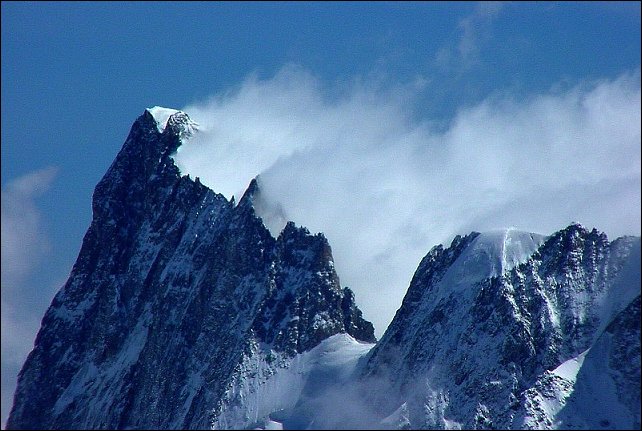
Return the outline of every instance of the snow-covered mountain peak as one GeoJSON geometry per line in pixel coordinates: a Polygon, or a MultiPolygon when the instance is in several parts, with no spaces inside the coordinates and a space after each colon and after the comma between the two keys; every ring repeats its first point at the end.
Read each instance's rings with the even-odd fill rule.
{"type": "Polygon", "coordinates": [[[182,140],[188,139],[194,135],[198,129],[198,123],[194,122],[187,114],[181,111],[178,111],[170,116],[167,120],[165,129],[178,136],[182,140]]]}
{"type": "Polygon", "coordinates": [[[198,128],[198,124],[192,120],[190,118],[185,112],[179,110],[157,106],[152,107],[145,110],[150,113],[156,122],[157,130],[163,134],[168,127],[173,129],[174,133],[178,134],[181,139],[191,137],[198,128]]]}
{"type": "Polygon", "coordinates": [[[450,270],[457,271],[458,278],[462,281],[473,282],[484,278],[501,275],[516,266],[526,261],[537,249],[545,237],[539,234],[521,231],[510,228],[506,228],[484,232],[477,236],[457,260],[450,270]]]}
{"type": "Polygon", "coordinates": [[[180,112],[180,111],[173,109],[159,106],[155,106],[151,108],[147,108],[146,111],[150,113],[154,118],[156,120],[158,131],[162,133],[165,129],[167,123],[170,117],[174,114],[180,112]]]}
{"type": "Polygon", "coordinates": [[[181,174],[171,158],[195,126],[184,112],[152,107],[136,119],[121,150],[95,189],[92,202],[94,216],[69,279],[58,293],[43,320],[36,344],[20,375],[14,406],[6,427],[22,429],[124,429],[208,429],[226,404],[237,402],[228,391],[235,381],[245,379],[239,374],[244,363],[250,373],[271,372],[281,364],[275,358],[285,361],[312,349],[335,334],[344,333],[364,342],[375,342],[373,324],[364,320],[349,288],[341,288],[327,241],[302,229],[290,229],[280,240],[274,239],[253,210],[259,183],[250,183],[246,201],[236,206],[197,181],[181,174]],[[270,346],[264,361],[252,352],[253,345],[270,346]]]}
{"type": "Polygon", "coordinates": [[[522,231],[511,228],[506,228],[479,233],[462,252],[444,275],[441,285],[446,287],[448,292],[468,287],[486,278],[500,276],[518,265],[527,261],[544,241],[545,236],[539,234],[522,231]]]}
{"type": "Polygon", "coordinates": [[[393,388],[381,396],[374,392],[370,403],[383,406],[383,414],[393,413],[402,406],[411,428],[516,429],[582,428],[639,429],[639,312],[640,278],[640,238],[624,237],[609,242],[605,233],[574,223],[547,237],[509,229],[457,237],[449,247],[436,246],[423,259],[412,281],[402,305],[380,342],[371,350],[362,374],[366,380],[382,381],[381,390],[393,388]]]}

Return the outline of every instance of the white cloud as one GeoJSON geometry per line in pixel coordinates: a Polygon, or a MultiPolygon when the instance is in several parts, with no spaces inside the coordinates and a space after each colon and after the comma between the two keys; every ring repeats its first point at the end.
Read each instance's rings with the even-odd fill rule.
{"type": "Polygon", "coordinates": [[[29,276],[35,269],[49,248],[47,236],[43,230],[40,212],[35,203],[34,199],[47,190],[58,172],[53,166],[20,177],[8,183],[2,190],[1,209],[1,286],[2,298],[1,302],[2,398],[1,421],[3,428],[13,402],[17,374],[32,347],[44,311],[51,298],[42,294],[43,289],[35,289],[29,285],[29,276]]]}
{"type": "Polygon", "coordinates": [[[491,38],[492,30],[492,24],[504,6],[502,2],[478,2],[473,12],[459,21],[458,26],[460,33],[459,38],[454,42],[441,47],[438,51],[436,57],[436,64],[441,68],[447,70],[464,70],[469,68],[479,62],[481,46],[491,38]]]}
{"type": "Polygon", "coordinates": [[[40,216],[32,199],[46,190],[56,174],[56,168],[47,168],[23,176],[12,181],[2,190],[2,225],[1,229],[2,259],[2,280],[3,290],[19,282],[32,265],[34,255],[38,255],[43,252],[46,245],[42,240],[40,229],[40,216]]]}
{"type": "Polygon", "coordinates": [[[287,67],[270,80],[250,78],[232,92],[183,109],[204,127],[201,135],[183,146],[176,158],[181,170],[228,197],[240,194],[254,176],[260,173],[264,200],[282,208],[288,218],[315,231],[324,232],[333,248],[337,269],[343,283],[352,287],[366,318],[372,320],[380,336],[397,310],[419,260],[435,244],[450,241],[454,234],[509,226],[549,234],[575,220],[605,231],[611,236],[640,233],[640,76],[639,71],[608,80],[584,84],[565,92],[542,94],[521,101],[505,96],[490,98],[469,109],[459,111],[445,132],[433,129],[429,118],[415,120],[412,86],[384,89],[362,82],[332,97],[310,73],[295,67],[287,67]]]}

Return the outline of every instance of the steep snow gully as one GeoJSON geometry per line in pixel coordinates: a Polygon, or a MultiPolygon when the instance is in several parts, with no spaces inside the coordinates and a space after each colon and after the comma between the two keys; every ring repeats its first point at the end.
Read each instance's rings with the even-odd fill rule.
{"type": "Polygon", "coordinates": [[[420,262],[401,305],[381,340],[376,343],[372,324],[364,320],[351,290],[341,286],[327,239],[285,220],[264,223],[260,181],[253,180],[239,202],[230,201],[180,172],[172,159],[178,149],[200,130],[184,112],[156,106],[137,119],[120,153],[96,188],[93,199],[93,218],[70,276],[47,310],[34,347],[21,370],[8,429],[333,429],[344,428],[403,429],[413,428],[442,429],[640,429],[640,237],[623,237],[610,241],[604,233],[574,223],[548,236],[510,229],[456,236],[449,246],[435,245],[420,262]]]}

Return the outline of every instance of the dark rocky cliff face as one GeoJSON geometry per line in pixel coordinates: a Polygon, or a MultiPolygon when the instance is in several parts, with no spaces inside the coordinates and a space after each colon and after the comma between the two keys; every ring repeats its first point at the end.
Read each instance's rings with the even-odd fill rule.
{"type": "Polygon", "coordinates": [[[190,177],[181,177],[171,156],[195,127],[186,115],[180,112],[172,115],[161,133],[152,115],[147,111],[135,122],[122,149],[94,192],[93,218],[70,276],[46,313],[34,347],[20,374],[14,404],[7,424],[8,428],[211,428],[220,407],[223,394],[252,343],[260,342],[286,357],[308,350],[331,335],[344,332],[362,341],[374,341],[373,326],[362,318],[350,289],[341,289],[326,238],[289,223],[278,238],[273,238],[253,210],[252,199],[261,190],[254,180],[237,206],[190,177]]]}

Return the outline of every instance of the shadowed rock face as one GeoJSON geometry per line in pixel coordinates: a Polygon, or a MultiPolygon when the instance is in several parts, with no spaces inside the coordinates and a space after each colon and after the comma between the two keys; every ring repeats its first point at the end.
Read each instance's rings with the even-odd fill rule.
{"type": "Polygon", "coordinates": [[[124,146],[93,193],[93,219],[69,279],[57,295],[45,315],[33,349],[20,374],[13,407],[7,424],[8,428],[209,428],[217,416],[224,393],[244,357],[251,353],[250,346],[260,342],[285,358],[310,349],[329,336],[343,332],[363,341],[374,341],[373,326],[362,318],[350,289],[341,289],[327,240],[289,223],[278,238],[273,238],[253,210],[252,199],[261,190],[254,180],[237,206],[190,178],[181,176],[170,156],[197,127],[181,111],[170,117],[162,133],[148,110],[134,124],[124,146]]]}
{"type": "MultiPolygon", "coordinates": [[[[408,418],[406,425],[415,428],[553,428],[558,426],[580,428],[637,428],[640,422],[639,397],[639,318],[629,317],[639,311],[640,273],[640,238],[625,237],[609,242],[605,234],[574,224],[540,241],[523,260],[505,268],[501,274],[483,276],[479,268],[493,268],[494,256],[506,256],[515,245],[505,242],[492,251],[479,246],[485,235],[476,233],[455,239],[449,248],[436,247],[421,261],[402,305],[386,333],[368,357],[362,375],[362,382],[375,382],[382,388],[389,388],[382,397],[372,390],[371,402],[379,407],[384,417],[402,406],[408,418]],[[621,406],[618,422],[606,414],[601,424],[587,419],[591,406],[582,392],[590,394],[602,393],[604,404],[621,406]],[[563,364],[578,360],[581,368],[576,377],[554,372],[563,364]],[[608,396],[595,382],[612,378],[613,394],[608,396]],[[610,365],[591,366],[601,356],[610,365]],[[600,347],[606,337],[613,342],[609,348],[600,347]],[[480,249],[485,253],[470,253],[480,249]]],[[[531,247],[522,247],[529,237],[517,235],[522,251],[531,247]]]]}

